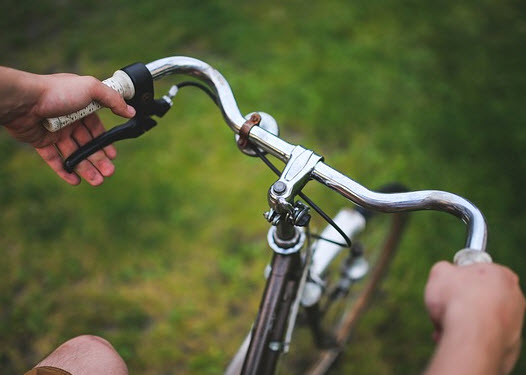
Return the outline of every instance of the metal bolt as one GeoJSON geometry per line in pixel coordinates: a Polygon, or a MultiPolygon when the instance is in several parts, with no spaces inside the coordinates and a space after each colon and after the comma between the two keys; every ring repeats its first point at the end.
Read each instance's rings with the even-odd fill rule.
{"type": "Polygon", "coordinates": [[[278,182],[274,183],[272,188],[273,192],[279,195],[283,194],[286,190],[287,187],[285,183],[281,181],[276,181],[278,182]]]}
{"type": "Polygon", "coordinates": [[[251,115],[250,120],[251,122],[255,124],[259,124],[261,121],[261,116],[257,113],[255,113],[251,115]]]}

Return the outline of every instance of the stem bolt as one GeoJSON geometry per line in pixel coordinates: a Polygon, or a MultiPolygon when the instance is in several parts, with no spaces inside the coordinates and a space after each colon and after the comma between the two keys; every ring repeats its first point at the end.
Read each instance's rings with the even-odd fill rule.
{"type": "Polygon", "coordinates": [[[287,187],[285,183],[281,181],[278,181],[274,183],[272,187],[273,192],[279,195],[283,194],[286,190],[287,187]]]}

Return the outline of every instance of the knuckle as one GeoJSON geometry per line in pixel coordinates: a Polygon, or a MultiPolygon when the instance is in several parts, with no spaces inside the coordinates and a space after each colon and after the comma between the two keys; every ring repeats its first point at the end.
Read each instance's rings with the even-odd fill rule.
{"type": "Polygon", "coordinates": [[[439,294],[442,287],[439,283],[430,278],[427,283],[425,289],[424,294],[424,298],[425,302],[428,307],[437,305],[438,303],[437,299],[439,294]]]}
{"type": "Polygon", "coordinates": [[[448,262],[446,261],[441,261],[434,264],[430,271],[429,278],[432,279],[441,277],[444,274],[453,266],[448,262]]]}
{"type": "Polygon", "coordinates": [[[71,134],[73,138],[77,141],[81,143],[86,143],[85,137],[85,133],[83,131],[81,127],[76,127],[72,132],[71,134]]]}
{"type": "Polygon", "coordinates": [[[519,284],[519,277],[514,271],[507,267],[503,266],[501,266],[501,270],[502,270],[501,274],[505,282],[506,282],[511,286],[518,286],[519,284]]]}
{"type": "Polygon", "coordinates": [[[511,280],[512,284],[517,285],[519,285],[519,277],[515,272],[511,271],[509,276],[511,280]]]}
{"type": "Polygon", "coordinates": [[[83,77],[87,84],[91,87],[95,87],[99,85],[100,83],[100,81],[99,80],[92,76],[85,76],[83,77]]]}
{"type": "Polygon", "coordinates": [[[424,302],[429,312],[430,312],[434,315],[436,315],[436,313],[442,309],[442,302],[438,297],[436,293],[429,293],[426,297],[424,302]]]}
{"type": "Polygon", "coordinates": [[[105,155],[103,151],[101,150],[99,150],[88,157],[88,160],[92,162],[92,164],[96,165],[98,164],[105,159],[105,155]]]}

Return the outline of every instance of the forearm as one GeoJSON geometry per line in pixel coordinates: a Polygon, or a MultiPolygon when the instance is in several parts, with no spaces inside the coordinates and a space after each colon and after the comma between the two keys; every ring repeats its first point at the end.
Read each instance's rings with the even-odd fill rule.
{"type": "Polygon", "coordinates": [[[0,125],[8,124],[18,117],[27,114],[37,103],[44,89],[40,83],[40,76],[33,74],[4,67],[0,67],[0,125]]]}

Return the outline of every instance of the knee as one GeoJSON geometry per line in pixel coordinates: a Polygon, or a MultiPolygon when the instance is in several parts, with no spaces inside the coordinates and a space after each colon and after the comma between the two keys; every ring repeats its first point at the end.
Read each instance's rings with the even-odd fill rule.
{"type": "Polygon", "coordinates": [[[127,367],[124,361],[110,343],[101,337],[89,335],[83,335],[74,338],[66,342],[60,346],[46,358],[37,366],[51,366],[60,368],[69,372],[73,375],[97,374],[118,375],[128,375],[127,367]]]}

